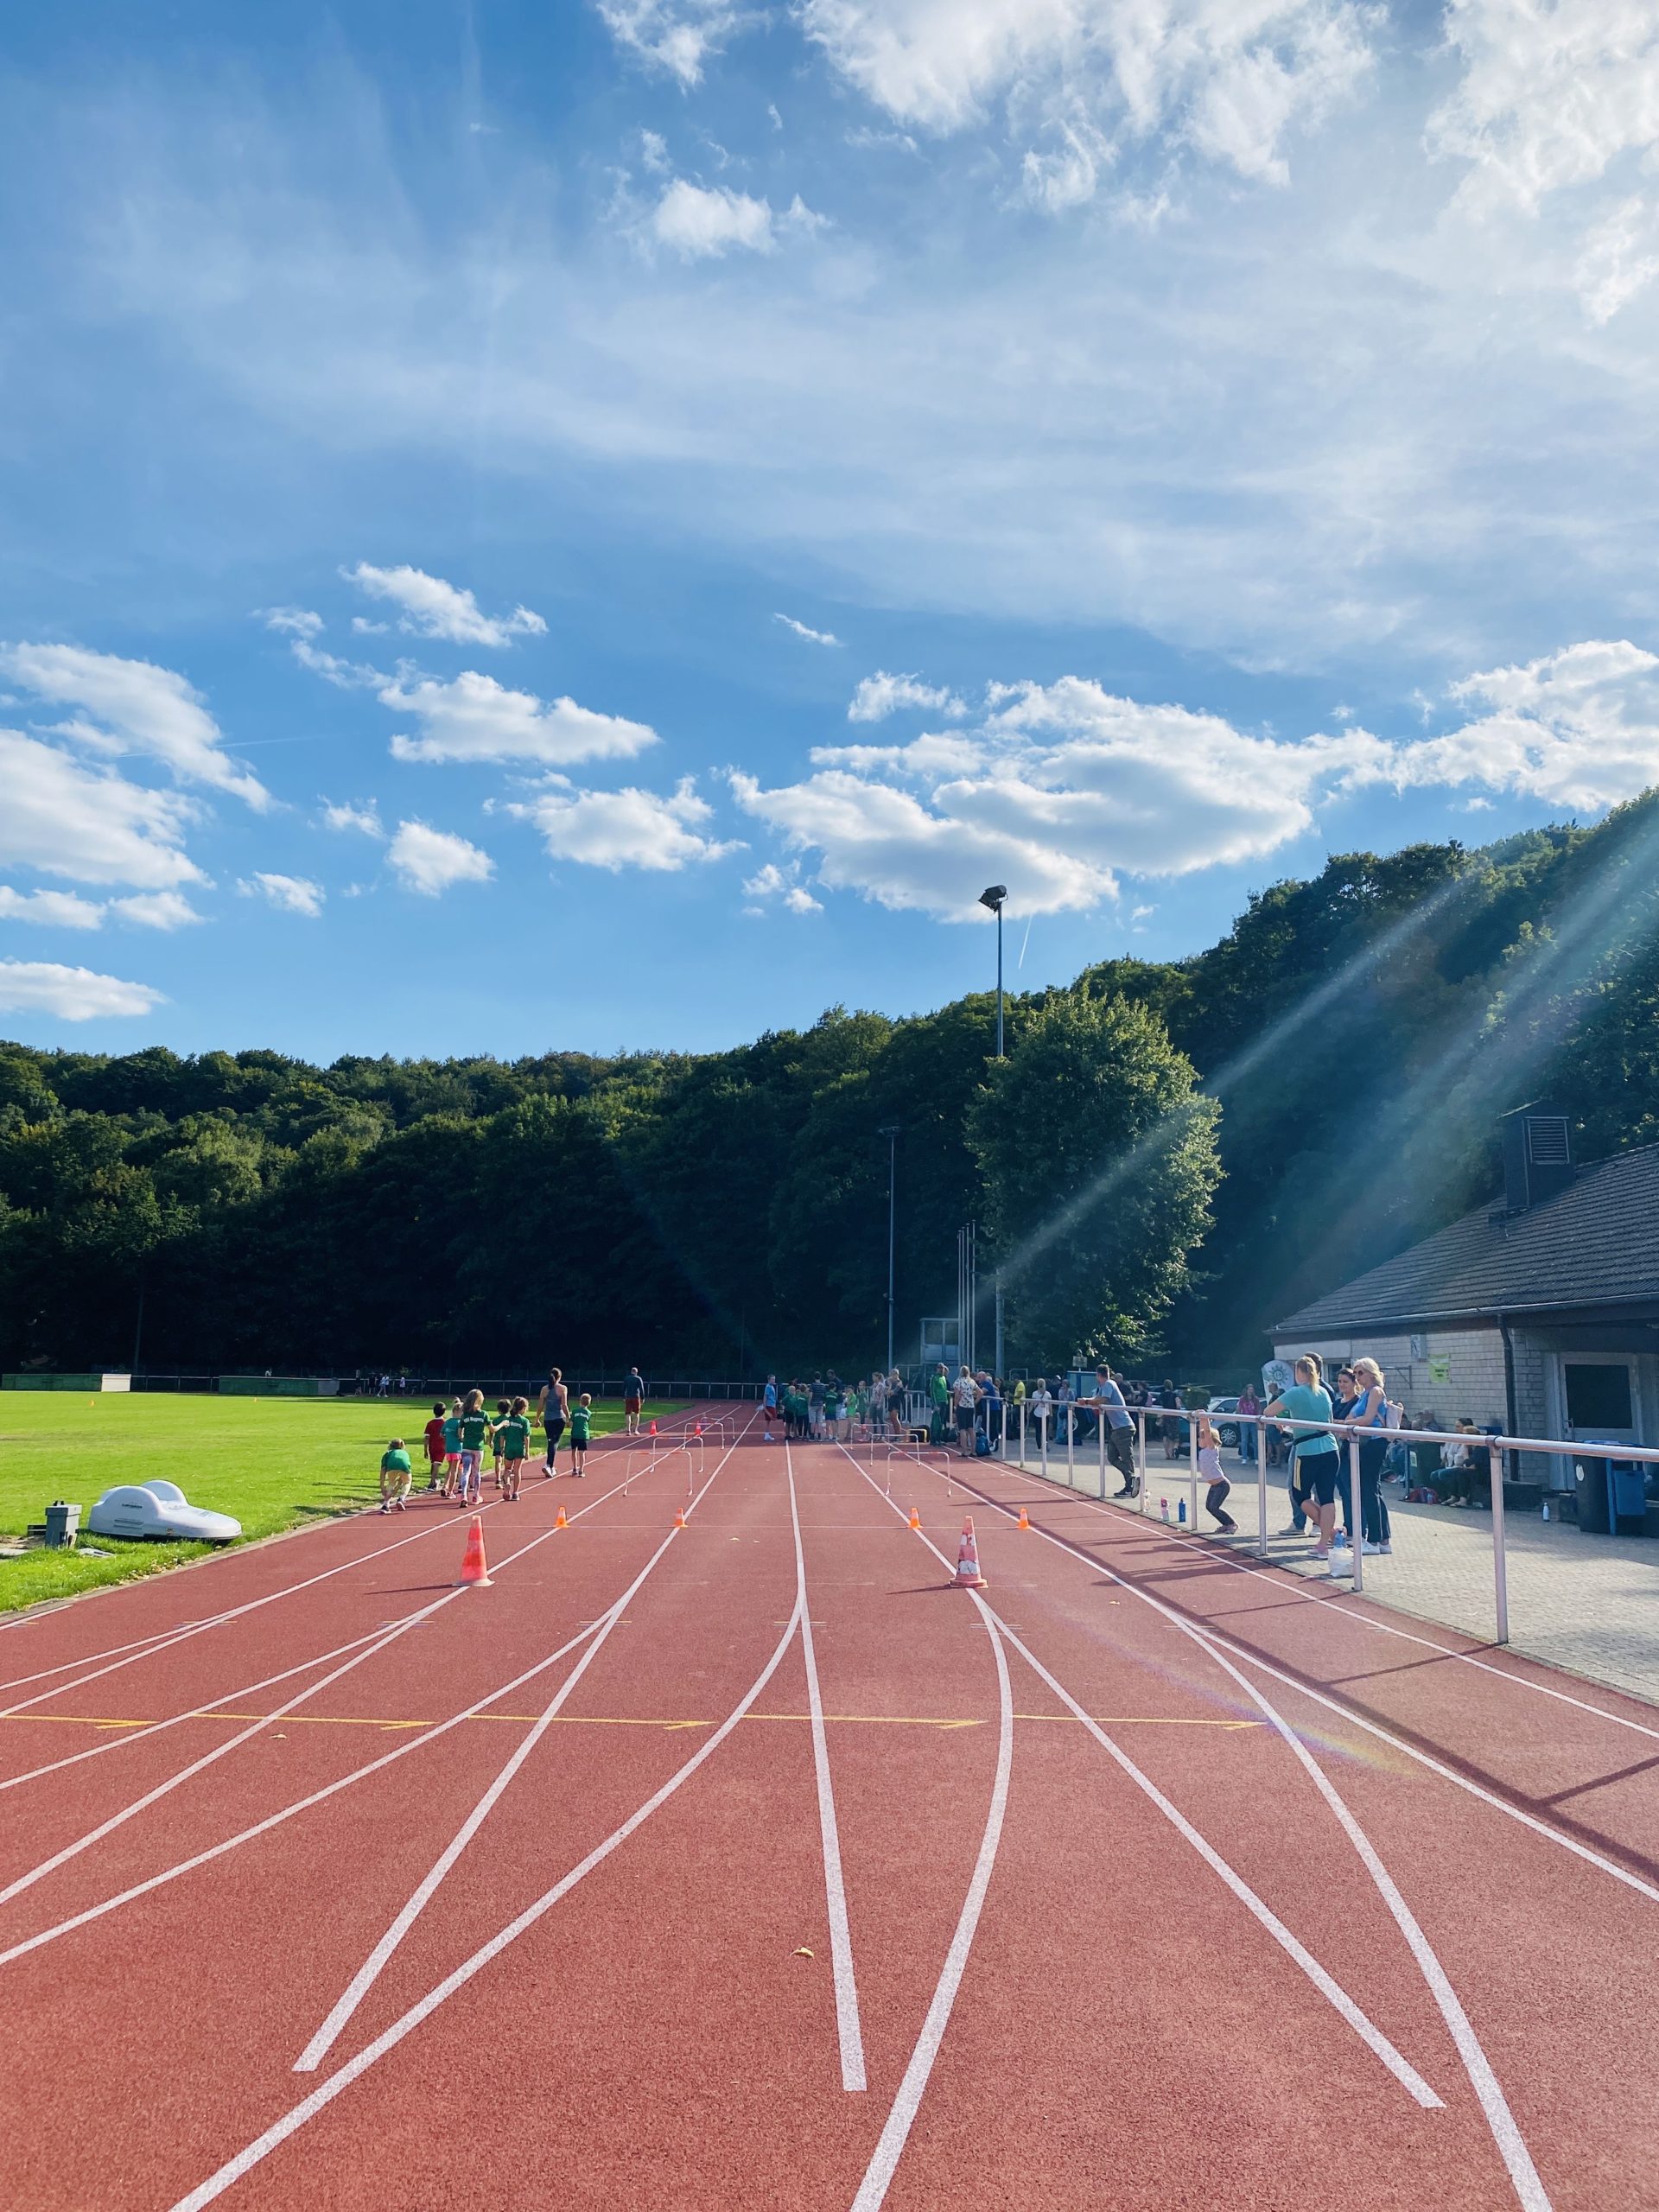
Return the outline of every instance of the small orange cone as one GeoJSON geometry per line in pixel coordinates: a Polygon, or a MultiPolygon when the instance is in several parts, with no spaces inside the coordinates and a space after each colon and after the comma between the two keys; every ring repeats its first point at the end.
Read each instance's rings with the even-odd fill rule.
{"type": "Polygon", "coordinates": [[[909,1526],[912,1529],[919,1530],[921,1527],[921,1522],[918,1510],[913,1506],[910,1510],[909,1522],[909,1526]]]}
{"type": "Polygon", "coordinates": [[[677,1509],[675,1522],[674,1525],[677,1529],[683,1529],[686,1525],[684,1513],[683,1509],[677,1509]]]}
{"type": "Polygon", "coordinates": [[[983,1588],[988,1586],[980,1571],[972,1517],[969,1516],[964,1521],[952,1587],[983,1588]]]}
{"type": "Polygon", "coordinates": [[[558,1509],[555,1525],[556,1529],[565,1529],[568,1525],[567,1516],[564,1508],[561,1505],[558,1509]]]}
{"type": "Polygon", "coordinates": [[[485,1587],[493,1586],[487,1568],[480,1516],[474,1516],[470,1524],[460,1579],[460,1585],[485,1587]]]}
{"type": "Polygon", "coordinates": [[[649,1433],[654,1438],[658,1433],[658,1421],[653,1418],[650,1422],[649,1433]]]}
{"type": "Polygon", "coordinates": [[[1031,1526],[1026,1507],[1022,1505],[1020,1510],[1018,1524],[1019,1529],[1022,1530],[1028,1530],[1031,1526]]]}

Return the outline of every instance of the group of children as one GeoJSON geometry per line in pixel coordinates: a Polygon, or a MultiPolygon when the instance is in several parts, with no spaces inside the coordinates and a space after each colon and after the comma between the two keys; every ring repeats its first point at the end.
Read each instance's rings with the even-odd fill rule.
{"type": "MultiPolygon", "coordinates": [[[[448,1406],[437,1401],[423,1431],[431,1493],[476,1508],[480,1499],[482,1459],[486,1445],[492,1452],[495,1485],[504,1502],[517,1502],[532,1434],[532,1420],[525,1396],[499,1400],[493,1419],[485,1412],[483,1393],[475,1388],[448,1406]]],[[[393,1438],[380,1460],[381,1513],[404,1510],[413,1485],[411,1461],[404,1440],[393,1438]]],[[[569,1411],[569,1436],[573,1475],[582,1478],[592,1431],[592,1399],[585,1392],[569,1411]]],[[[550,1479],[556,1472],[555,1454],[566,1422],[556,1417],[563,1393],[547,1398],[542,1414],[544,1431],[543,1477],[550,1479]]]]}

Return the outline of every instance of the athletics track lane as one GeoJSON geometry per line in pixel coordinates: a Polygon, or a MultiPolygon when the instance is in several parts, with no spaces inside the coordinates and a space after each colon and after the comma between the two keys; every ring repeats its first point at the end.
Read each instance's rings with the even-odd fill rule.
{"type": "MultiPolygon", "coordinates": [[[[914,2044],[981,1840],[996,1749],[995,1668],[978,1611],[842,1453],[794,1452],[812,1620],[838,1808],[870,2088],[851,2097],[839,2087],[810,1750],[805,1712],[798,1642],[730,1741],[616,1855],[229,2195],[229,2202],[422,2203],[466,2182],[493,2203],[574,2202],[850,2204],[914,2044]]],[[[1016,1654],[1009,1656],[1018,1720],[1007,1824],[962,1990],[886,2201],[893,2206],[1201,2203],[1497,2206],[1516,2201],[1443,2024],[1359,1861],[1286,1748],[1193,1641],[1077,1558],[977,1510],[993,1608],[1090,1713],[1123,1717],[1113,1733],[1446,2100],[1424,2113],[1016,1654]]],[[[9,2005],[29,1992],[18,2095],[39,2101],[93,2023],[111,2082],[137,2083],[147,2051],[168,2054],[160,2114],[107,2113],[134,2157],[90,2165],[59,2196],[60,2145],[44,2160],[30,2203],[165,2205],[305,2090],[291,2058],[488,1777],[467,1728],[355,1790],[136,1909],[4,1968],[9,2005]]],[[[1409,1896],[1492,2058],[1556,2207],[1641,2203],[1654,2052],[1634,1961],[1650,1953],[1655,1907],[1289,1691],[1265,1684],[1314,1745],[1409,1896]],[[1586,2049],[1590,2024],[1625,2038],[1623,2050],[1586,2049]]],[[[336,2054],[353,2051],[662,1781],[696,1733],[594,1722],[718,1718],[739,1700],[788,1619],[794,1573],[780,1447],[741,1446],[550,1732],[371,1993],[336,2054]]],[[[508,1574],[440,1614],[444,1681],[471,1667],[478,1605],[514,1651],[555,1630],[508,1574]]],[[[570,1605],[599,1609],[627,1580],[619,1554],[672,1516],[640,1487],[604,1513],[610,1580],[572,1579],[570,1605]]],[[[937,1473],[895,1473],[947,1552],[960,1521],[937,1473]]],[[[1078,1505],[999,1473],[989,1485],[1044,1510],[1078,1505]]],[[[1180,1570],[1186,1583],[1226,1573],[1200,1560],[1180,1570]]]]}

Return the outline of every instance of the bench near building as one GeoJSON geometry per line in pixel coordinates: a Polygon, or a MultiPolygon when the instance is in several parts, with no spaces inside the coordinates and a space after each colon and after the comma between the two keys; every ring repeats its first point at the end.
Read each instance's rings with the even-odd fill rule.
{"type": "MultiPolygon", "coordinates": [[[[1389,1390],[1423,1426],[1450,1428],[1461,1415],[1511,1435],[1651,1445],[1659,1442],[1659,1144],[1575,1167],[1566,1117],[1536,1104],[1503,1117],[1504,1195],[1273,1325],[1274,1355],[1287,1359],[1313,1350],[1331,1366],[1367,1352],[1385,1369],[1389,1390]]],[[[1567,1455],[1528,1457],[1525,1477],[1564,1490],[1573,1487],[1573,1459],[1567,1455]]]]}

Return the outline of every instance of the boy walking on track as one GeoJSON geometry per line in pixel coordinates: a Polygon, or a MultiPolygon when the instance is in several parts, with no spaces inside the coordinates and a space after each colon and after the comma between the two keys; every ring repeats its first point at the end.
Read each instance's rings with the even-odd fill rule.
{"type": "Polygon", "coordinates": [[[631,1368],[625,1382],[625,1429],[627,1435],[638,1435],[645,1396],[645,1385],[639,1369],[635,1366],[631,1368]]]}
{"type": "Polygon", "coordinates": [[[570,1425],[570,1443],[573,1458],[573,1475],[578,1478],[585,1476],[585,1457],[591,1437],[591,1395],[583,1392],[572,1413],[570,1425]]]}
{"type": "Polygon", "coordinates": [[[429,1490],[438,1491],[442,1484],[447,1447],[445,1440],[445,1408],[441,1401],[433,1404],[432,1417],[425,1425],[423,1434],[429,1473],[429,1490]]]}
{"type": "Polygon", "coordinates": [[[460,1474],[461,1401],[455,1398],[444,1419],[442,1429],[445,1451],[444,1476],[442,1494],[447,1497],[453,1495],[460,1474]]]}
{"type": "Polygon", "coordinates": [[[513,1400],[506,1414],[494,1427],[494,1440],[499,1454],[503,1494],[505,1502],[517,1502],[531,1431],[527,1400],[521,1396],[513,1400]]]}

